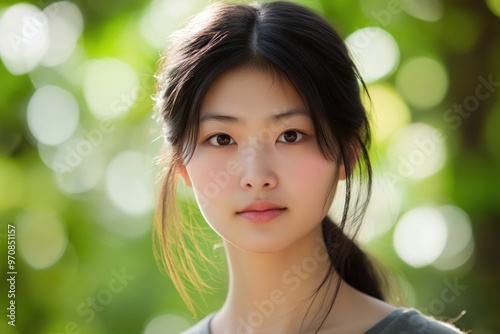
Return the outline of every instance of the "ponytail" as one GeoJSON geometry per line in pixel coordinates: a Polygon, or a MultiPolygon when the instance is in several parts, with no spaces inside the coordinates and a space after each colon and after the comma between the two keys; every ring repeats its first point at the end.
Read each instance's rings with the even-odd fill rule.
{"type": "Polygon", "coordinates": [[[375,266],[365,252],[357,245],[355,241],[345,234],[344,231],[327,216],[322,220],[322,226],[324,241],[331,260],[331,271],[335,270],[343,280],[356,289],[364,293],[380,300],[385,300],[381,282],[375,266]]]}

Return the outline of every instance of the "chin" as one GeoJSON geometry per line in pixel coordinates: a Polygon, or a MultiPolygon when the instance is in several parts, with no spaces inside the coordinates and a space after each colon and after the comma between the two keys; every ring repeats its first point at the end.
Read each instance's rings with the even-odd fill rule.
{"type": "Polygon", "coordinates": [[[235,239],[229,240],[227,239],[225,240],[235,247],[243,251],[250,253],[262,254],[275,253],[280,252],[286,249],[288,245],[285,241],[281,235],[279,238],[275,238],[265,237],[260,236],[258,237],[249,237],[244,240],[233,240],[235,239]]]}

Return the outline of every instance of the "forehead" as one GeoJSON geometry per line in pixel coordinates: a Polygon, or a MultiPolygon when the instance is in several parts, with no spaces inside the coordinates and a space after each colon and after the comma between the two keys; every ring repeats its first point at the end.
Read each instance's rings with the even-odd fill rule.
{"type": "Polygon", "coordinates": [[[244,118],[265,116],[289,109],[305,109],[304,104],[299,94],[289,81],[281,75],[273,72],[245,66],[234,69],[224,73],[215,80],[209,88],[202,104],[201,112],[201,116],[210,112],[222,112],[240,118],[244,118]]]}

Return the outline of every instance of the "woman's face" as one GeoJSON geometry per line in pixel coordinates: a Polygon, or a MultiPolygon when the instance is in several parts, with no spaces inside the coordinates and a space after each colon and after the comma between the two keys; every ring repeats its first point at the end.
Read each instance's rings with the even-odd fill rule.
{"type": "Polygon", "coordinates": [[[196,149],[191,159],[185,167],[181,168],[181,175],[185,183],[192,187],[204,218],[220,236],[238,248],[251,252],[263,253],[283,250],[307,236],[317,232],[333,198],[335,186],[339,177],[343,178],[343,169],[323,157],[316,143],[314,131],[304,104],[298,93],[287,80],[267,72],[247,67],[242,67],[225,73],[214,82],[206,94],[200,113],[200,125],[196,149]]]}

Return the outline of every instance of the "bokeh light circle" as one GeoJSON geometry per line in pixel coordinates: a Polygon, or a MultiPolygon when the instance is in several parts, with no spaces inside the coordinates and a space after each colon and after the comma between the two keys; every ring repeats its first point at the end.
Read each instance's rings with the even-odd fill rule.
{"type": "Polygon", "coordinates": [[[400,219],[397,224],[394,233],[393,243],[398,256],[408,264],[414,267],[422,267],[430,264],[436,260],[444,250],[448,236],[448,231],[446,221],[437,209],[429,207],[419,207],[406,212],[400,219]]]}
{"type": "Polygon", "coordinates": [[[39,8],[33,5],[25,3],[18,3],[7,8],[0,17],[0,56],[4,65],[11,74],[18,75],[24,74],[32,70],[37,67],[45,54],[49,46],[48,23],[48,18],[39,8]]]}
{"type": "Polygon", "coordinates": [[[74,96],[69,92],[57,86],[45,86],[40,88],[34,93],[29,102],[27,110],[27,122],[30,130],[33,135],[38,141],[48,145],[56,145],[61,143],[70,138],[78,125],[79,119],[79,108],[78,103],[74,96]]]}
{"type": "Polygon", "coordinates": [[[451,205],[447,205],[439,208],[439,210],[445,220],[448,227],[448,239],[441,255],[434,261],[433,266],[441,270],[450,270],[458,268],[468,261],[472,254],[474,249],[474,241],[472,231],[472,223],[467,213],[458,207],[451,205]]]}
{"type": "Polygon", "coordinates": [[[186,319],[178,315],[172,314],[162,314],[151,319],[146,325],[144,330],[141,334],[176,334],[182,332],[192,326],[186,319]]]}
{"type": "Polygon", "coordinates": [[[500,0],[486,0],[486,4],[491,12],[498,17],[500,17],[500,0]]]}
{"type": "Polygon", "coordinates": [[[49,166],[54,172],[54,179],[56,184],[60,190],[67,194],[74,194],[83,193],[93,189],[97,186],[102,179],[106,165],[104,156],[100,147],[92,144],[86,137],[76,136],[68,141],[58,146],[56,152],[53,153],[49,166]]]}
{"type": "Polygon", "coordinates": [[[413,1],[404,1],[404,5],[402,6],[406,13],[416,18],[426,21],[433,22],[437,21],[443,17],[444,13],[444,6],[441,0],[425,0],[413,1]]]}
{"type": "Polygon", "coordinates": [[[391,184],[389,179],[377,173],[373,176],[372,195],[364,217],[364,220],[359,233],[359,240],[365,243],[369,242],[373,239],[384,234],[390,230],[396,221],[401,209],[401,195],[393,185],[391,184]]]}
{"type": "Polygon", "coordinates": [[[413,123],[403,127],[394,134],[390,139],[388,143],[387,154],[390,170],[401,178],[406,179],[422,179],[433,175],[443,168],[446,158],[446,150],[445,143],[446,139],[445,135],[438,130],[429,125],[422,123],[413,123]]]}
{"type": "Polygon", "coordinates": [[[411,117],[409,108],[398,92],[391,86],[386,84],[385,84],[373,84],[368,87],[374,111],[373,122],[374,120],[374,138],[376,142],[380,142],[384,141],[392,135],[399,129],[410,122],[411,117]]]}
{"type": "Polygon", "coordinates": [[[65,61],[73,52],[83,30],[83,17],[77,5],[66,1],[56,1],[47,6],[43,11],[46,15],[48,20],[49,44],[41,63],[46,66],[53,66],[58,65],[65,61]]]}
{"type": "Polygon", "coordinates": [[[20,254],[29,265],[36,269],[43,269],[49,267],[59,260],[64,253],[68,242],[66,234],[62,224],[57,216],[49,213],[39,213],[25,212],[18,218],[16,223],[18,233],[17,237],[19,250],[20,254]]]}
{"type": "Polygon", "coordinates": [[[396,85],[398,89],[408,102],[417,109],[428,109],[437,106],[444,98],[448,90],[448,75],[444,65],[440,62],[434,59],[426,57],[415,57],[408,60],[401,65],[396,77],[396,85]]]}
{"type": "Polygon", "coordinates": [[[83,81],[83,87],[84,95],[92,113],[98,118],[111,118],[122,117],[128,112],[135,102],[139,86],[138,78],[133,68],[125,62],[112,58],[106,58],[104,59],[94,60],[87,63],[83,81]]]}
{"type": "Polygon", "coordinates": [[[171,0],[167,1],[159,0],[152,0],[144,11],[139,23],[139,28],[142,36],[149,44],[158,49],[164,49],[167,41],[165,37],[170,33],[178,29],[182,17],[186,17],[195,11],[193,4],[197,4],[195,1],[171,0]]]}
{"type": "Polygon", "coordinates": [[[152,209],[154,200],[152,190],[152,185],[148,177],[150,171],[145,167],[149,160],[144,154],[133,151],[124,151],[115,157],[108,166],[106,172],[105,181],[107,194],[117,206],[127,213],[137,215],[146,213],[152,209]]]}
{"type": "Polygon", "coordinates": [[[383,29],[378,27],[365,27],[354,32],[346,38],[346,44],[364,80],[368,83],[373,82],[393,72],[399,62],[399,48],[397,43],[390,33],[383,29]]]}

